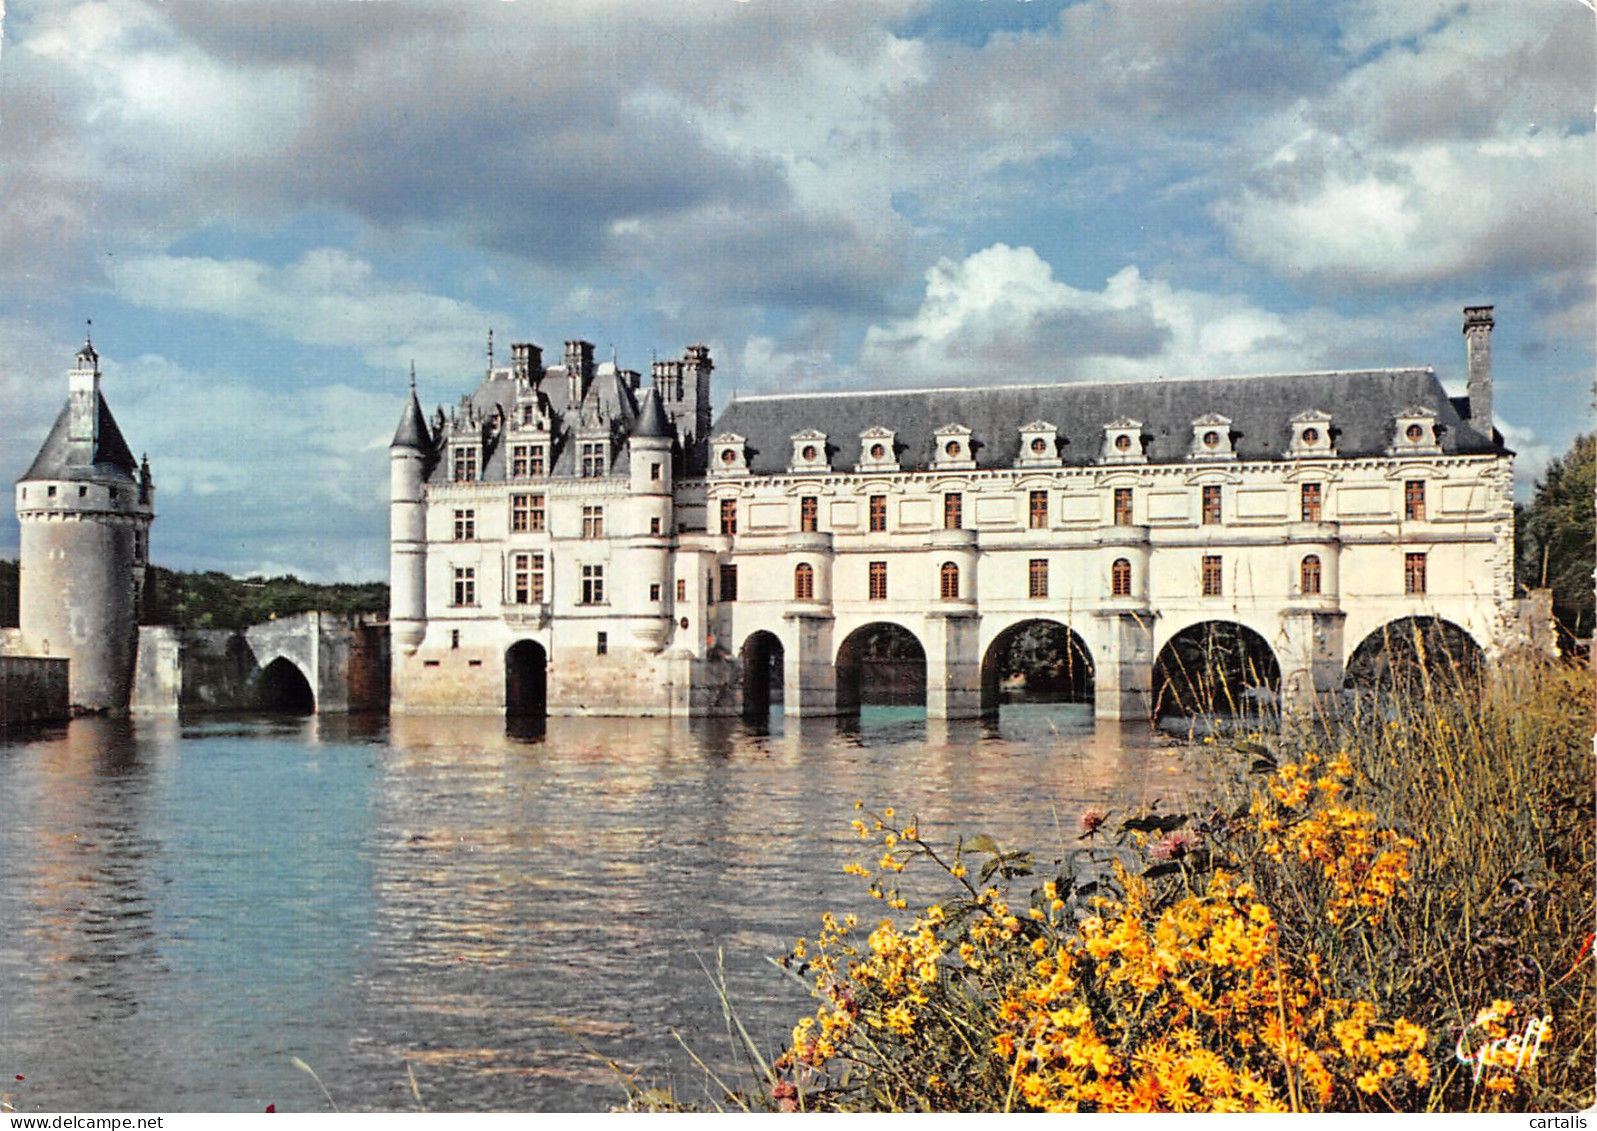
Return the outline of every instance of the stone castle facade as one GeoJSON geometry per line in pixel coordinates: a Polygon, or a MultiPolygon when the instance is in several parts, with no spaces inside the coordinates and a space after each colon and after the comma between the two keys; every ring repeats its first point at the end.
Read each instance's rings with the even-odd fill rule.
{"type": "Polygon", "coordinates": [[[591,344],[569,341],[559,363],[545,367],[539,347],[522,343],[449,413],[426,418],[413,389],[391,452],[392,708],[396,711],[651,715],[731,714],[779,696],[790,717],[849,711],[861,698],[861,645],[889,626],[923,656],[926,711],[935,718],[971,716],[995,706],[1002,655],[1021,631],[1040,622],[1062,628],[1087,662],[1098,717],[1145,718],[1154,707],[1156,659],[1177,637],[1213,623],[1237,626],[1265,642],[1289,706],[1338,689],[1358,647],[1411,618],[1454,626],[1491,658],[1513,605],[1512,458],[1492,426],[1491,307],[1465,309],[1467,395],[1450,397],[1431,368],[1170,380],[737,397],[712,425],[710,353],[701,345],[643,375],[595,361],[591,344]]]}

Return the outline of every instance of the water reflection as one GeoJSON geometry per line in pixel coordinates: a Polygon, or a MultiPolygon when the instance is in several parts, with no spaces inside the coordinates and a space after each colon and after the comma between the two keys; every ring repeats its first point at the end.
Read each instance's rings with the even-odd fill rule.
{"type": "Polygon", "coordinates": [[[0,943],[0,968],[17,992],[0,997],[1,1070],[29,1075],[22,1108],[317,1109],[320,1095],[287,1059],[309,1060],[345,1109],[412,1108],[405,1064],[412,1064],[429,1107],[439,1110],[595,1110],[621,1099],[612,1074],[583,1049],[643,1066],[643,1078],[700,1093],[703,1077],[668,1033],[675,1027],[712,1066],[731,1067],[720,1005],[701,966],[724,954],[729,988],[751,1033],[774,1046],[806,1001],[764,961],[813,928],[822,909],[861,908],[858,885],[840,872],[858,845],[848,825],[856,799],[918,814],[926,836],[940,841],[979,832],[1045,852],[1070,847],[1083,809],[1172,796],[1184,785],[1169,748],[1143,728],[1098,724],[1078,705],[1008,707],[995,722],[930,720],[899,708],[867,708],[858,721],[772,719],[757,729],[735,720],[552,720],[530,731],[491,717],[90,722],[0,747],[0,795],[21,817],[0,830],[0,916],[24,926],[0,943]]]}

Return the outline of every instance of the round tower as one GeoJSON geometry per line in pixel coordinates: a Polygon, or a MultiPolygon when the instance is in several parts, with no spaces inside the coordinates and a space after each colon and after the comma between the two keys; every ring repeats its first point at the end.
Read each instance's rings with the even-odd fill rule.
{"type": "Polygon", "coordinates": [[[640,537],[636,557],[638,578],[633,582],[639,594],[657,594],[656,598],[641,604],[651,617],[634,622],[638,642],[650,650],[658,650],[668,637],[671,614],[670,591],[671,540],[674,534],[673,447],[672,428],[667,420],[657,388],[649,388],[641,399],[637,422],[629,440],[631,506],[640,537]]]}
{"type": "Polygon", "coordinates": [[[390,636],[394,658],[414,653],[426,632],[426,541],[424,484],[434,443],[418,400],[412,371],[410,396],[390,447],[390,636]]]}
{"type": "Polygon", "coordinates": [[[29,653],[69,659],[69,695],[74,710],[121,713],[130,705],[155,487],[146,460],[142,467],[134,458],[100,392],[101,370],[92,342],[86,341],[68,375],[69,399],[29,470],[16,484],[16,509],[20,526],[19,630],[29,653]]]}

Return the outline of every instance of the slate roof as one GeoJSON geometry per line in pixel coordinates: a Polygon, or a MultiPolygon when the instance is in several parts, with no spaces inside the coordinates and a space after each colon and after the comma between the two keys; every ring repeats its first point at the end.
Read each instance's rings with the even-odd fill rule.
{"type": "Polygon", "coordinates": [[[1242,460],[1282,459],[1289,447],[1292,416],[1311,409],[1330,413],[1332,437],[1339,457],[1384,456],[1393,438],[1393,413],[1416,404],[1432,409],[1441,428],[1440,445],[1444,454],[1486,454],[1506,450],[1468,422],[1467,399],[1450,399],[1431,368],[1397,369],[1169,380],[749,396],[733,400],[716,422],[711,434],[734,433],[747,438],[750,470],[757,475],[786,473],[791,457],[793,434],[809,428],[825,431],[831,468],[850,473],[860,459],[860,432],[877,425],[892,428],[902,470],[924,470],[931,465],[936,430],[952,422],[970,427],[978,467],[1013,468],[1019,455],[1021,427],[1041,418],[1057,423],[1061,442],[1059,454],[1066,466],[1085,466],[1099,461],[1105,424],[1126,417],[1141,421],[1148,463],[1187,463],[1194,421],[1213,412],[1229,417],[1237,456],[1242,460]]]}
{"type": "Polygon", "coordinates": [[[425,451],[432,447],[432,437],[413,386],[409,400],[390,447],[407,447],[425,451]]]}
{"type": "Polygon", "coordinates": [[[69,480],[92,479],[117,479],[136,483],[138,466],[103,397],[97,398],[98,418],[98,448],[91,453],[88,444],[69,440],[70,405],[63,407],[40,450],[28,470],[18,481],[48,479],[69,480]]]}

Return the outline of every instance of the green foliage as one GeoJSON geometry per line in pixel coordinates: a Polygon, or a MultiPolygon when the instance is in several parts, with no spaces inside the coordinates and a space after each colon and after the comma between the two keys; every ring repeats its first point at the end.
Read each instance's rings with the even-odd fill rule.
{"type": "Polygon", "coordinates": [[[152,566],[147,572],[143,623],[188,627],[240,629],[269,620],[314,611],[345,615],[387,613],[389,588],[382,582],[323,584],[305,582],[292,575],[261,579],[239,579],[217,572],[180,572],[152,566]]]}
{"type": "Polygon", "coordinates": [[[1552,588],[1554,613],[1563,629],[1579,639],[1591,636],[1594,622],[1593,565],[1597,555],[1597,517],[1594,513],[1594,498],[1597,494],[1597,435],[1578,436],[1569,452],[1553,460],[1538,483],[1533,500],[1520,513],[1516,527],[1518,545],[1517,580],[1523,588],[1552,588]]]}

